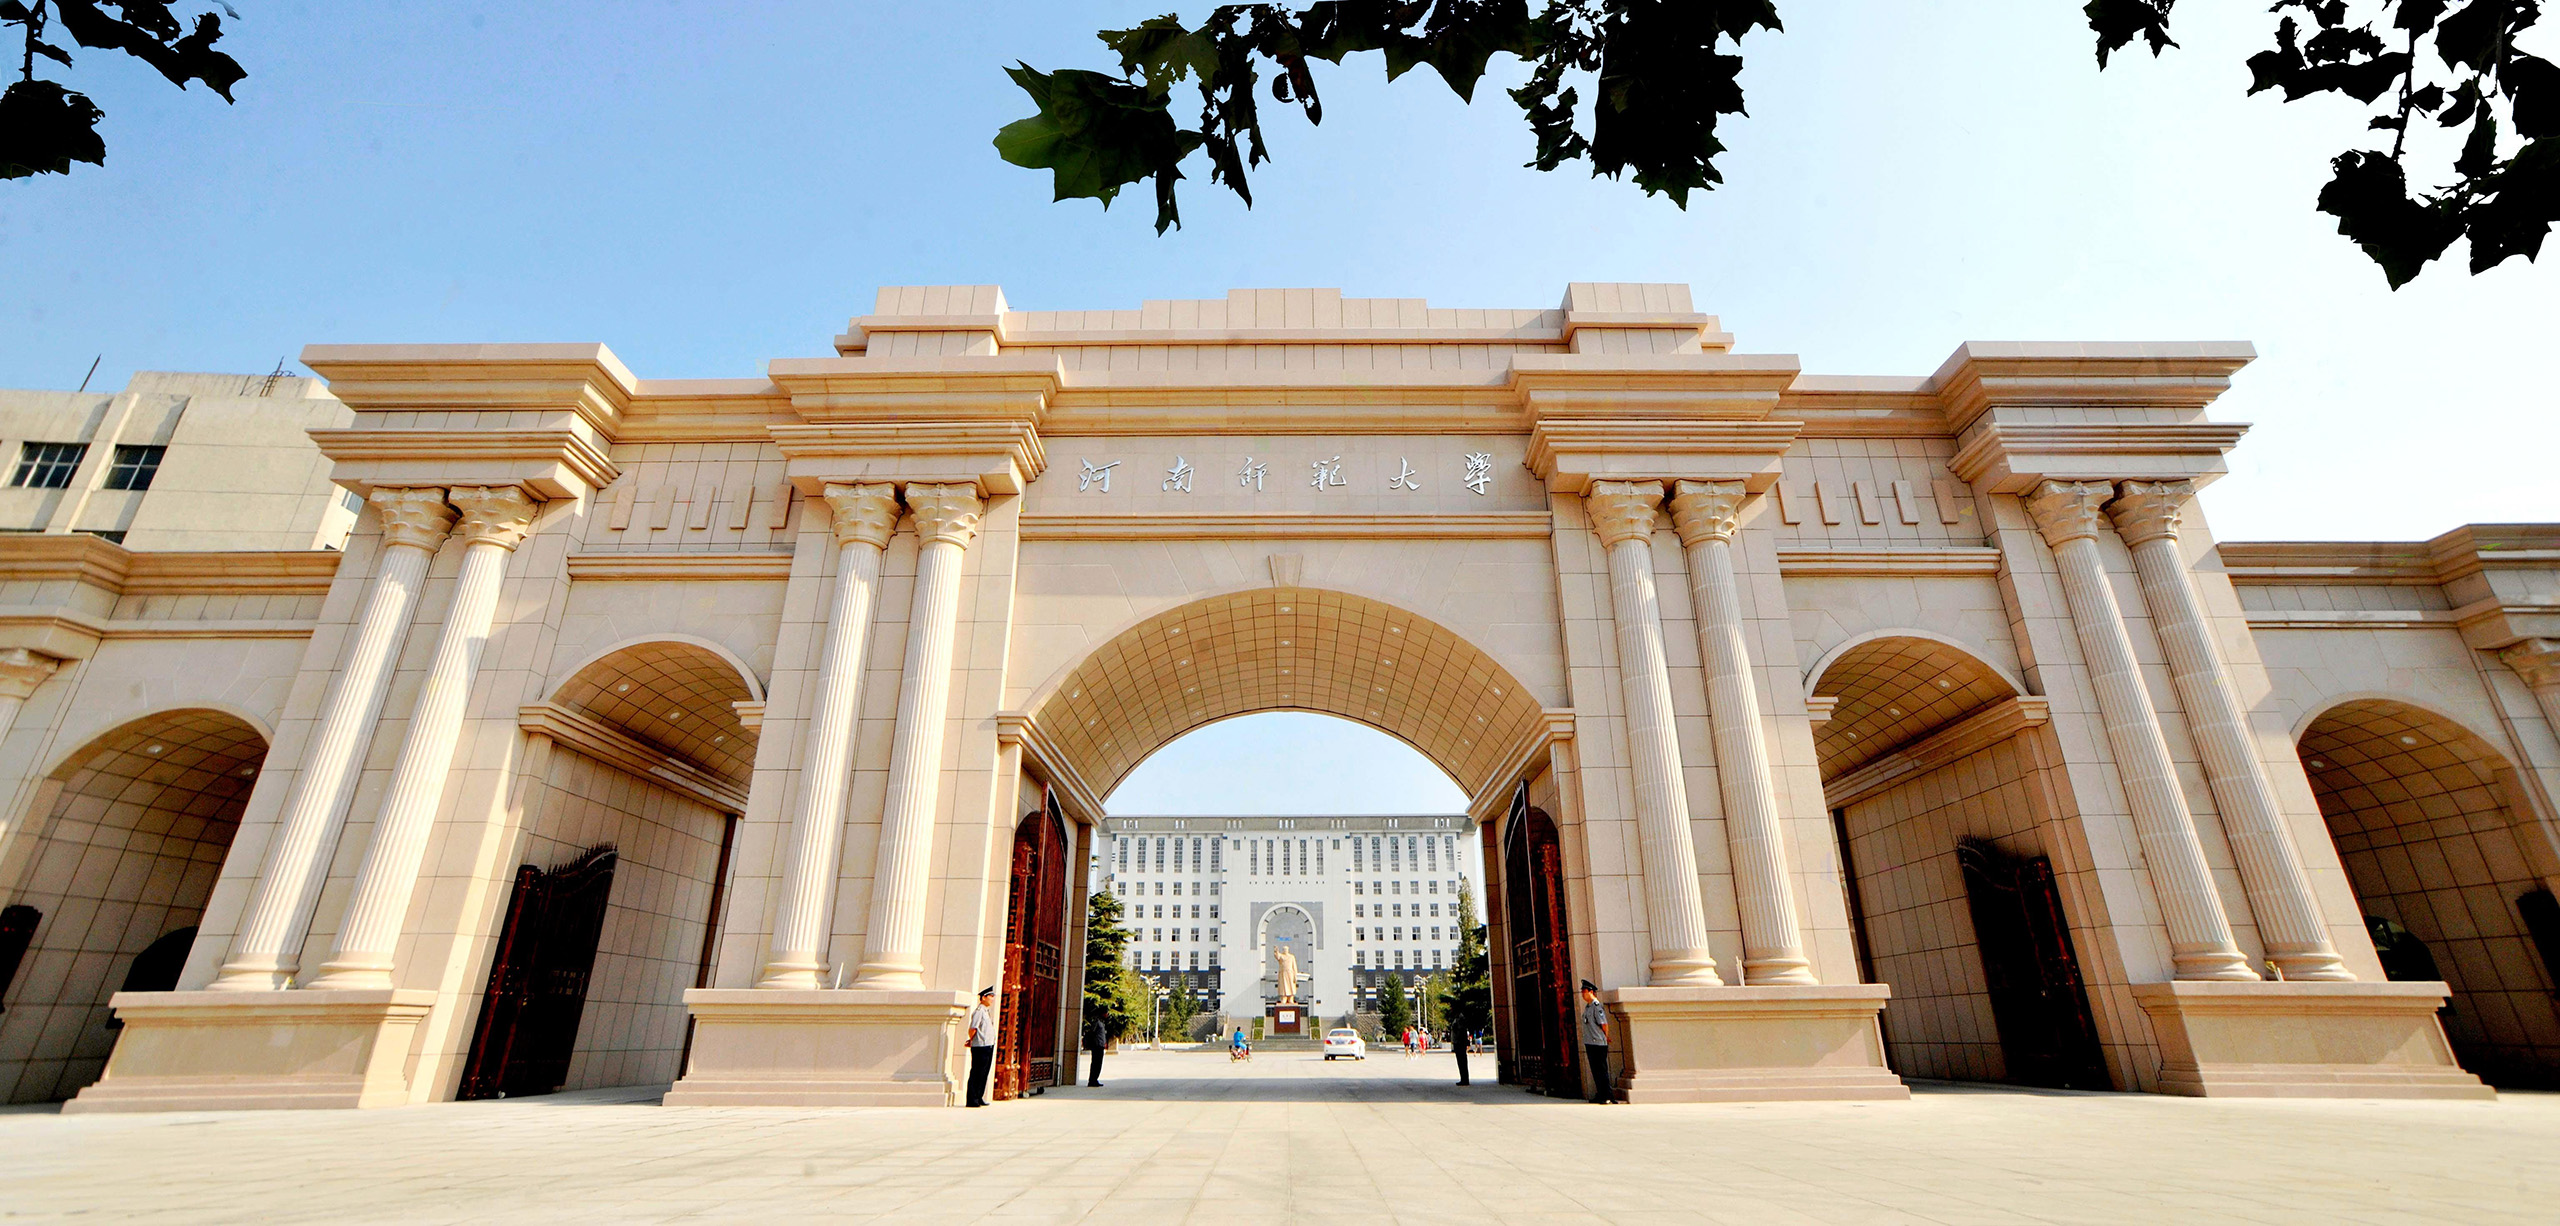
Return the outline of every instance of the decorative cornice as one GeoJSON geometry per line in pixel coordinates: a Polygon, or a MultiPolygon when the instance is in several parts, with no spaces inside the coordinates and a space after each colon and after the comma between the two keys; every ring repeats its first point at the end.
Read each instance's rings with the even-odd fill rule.
{"type": "Polygon", "coordinates": [[[480,487],[457,486],[447,490],[446,499],[461,513],[453,532],[470,544],[492,544],[512,552],[530,533],[541,504],[514,486],[480,487]]]}
{"type": "Polygon", "coordinates": [[[963,484],[917,484],[906,486],[905,499],[913,519],[920,545],[951,544],[965,549],[977,534],[986,507],[974,486],[963,484]]]}
{"type": "Polygon", "coordinates": [[[2207,480],[2226,472],[2225,455],[2250,428],[2243,423],[2024,422],[1985,418],[1964,431],[1948,467],[1959,479],[2002,493],[2021,493],[2042,480],[2207,480]]]}
{"type": "Polygon", "coordinates": [[[405,429],[337,428],[309,430],[308,435],[335,464],[332,480],[363,492],[379,486],[518,485],[543,498],[575,498],[610,484],[620,471],[617,465],[581,431],[567,427],[522,429],[405,429]]]}
{"type": "Polygon", "coordinates": [[[1468,815],[1482,825],[1485,816],[1506,802],[1511,789],[1522,780],[1534,777],[1554,746],[1570,742],[1575,733],[1574,712],[1569,708],[1544,708],[1541,715],[1497,761],[1497,765],[1472,790],[1466,808],[1468,815]]]}
{"type": "Polygon", "coordinates": [[[2114,485],[2104,482],[2067,482],[2050,480],[2042,483],[2026,500],[2026,507],[2049,546],[2057,548],[2071,540],[2096,537],[2107,525],[2101,509],[2114,495],[2114,485]]]}
{"type": "Polygon", "coordinates": [[[900,514],[896,488],[889,484],[830,484],[822,487],[821,497],[831,509],[831,531],[837,544],[865,543],[876,549],[885,549],[900,514]]]}
{"type": "Polygon", "coordinates": [[[432,553],[439,549],[456,522],[454,510],[448,505],[443,487],[387,487],[374,489],[368,499],[375,510],[385,545],[412,545],[432,553]]]}
{"type": "Polygon", "coordinates": [[[302,350],[301,363],[327,379],[331,394],[358,412],[459,412],[524,411],[572,414],[608,441],[616,439],[618,425],[638,382],[608,348],[597,344],[460,344],[456,345],[312,345],[302,350]]]}
{"type": "Polygon", "coordinates": [[[1751,495],[1742,481],[1712,482],[1681,480],[1673,483],[1670,510],[1674,526],[1684,546],[1694,546],[1710,541],[1731,542],[1738,530],[1741,510],[1751,495]]]}
{"type": "Polygon", "coordinates": [[[2546,638],[2532,638],[2519,641],[2500,650],[2500,659],[2532,688],[2538,690],[2560,687],[2560,641],[2546,638]]]}
{"type": "Polygon", "coordinates": [[[573,581],[671,581],[788,580],[794,555],[783,552],[682,553],[602,552],[569,555],[568,572],[573,581]]]}
{"type": "Polygon", "coordinates": [[[35,652],[23,647],[0,649],[0,699],[23,700],[28,697],[57,671],[63,661],[59,658],[35,652]]]}
{"type": "Polygon", "coordinates": [[[1584,496],[1586,518],[1604,546],[1612,546],[1625,540],[1649,538],[1654,530],[1656,515],[1665,498],[1664,484],[1658,481],[1637,482],[1598,481],[1592,483],[1584,496]]]}
{"type": "Polygon", "coordinates": [[[834,422],[770,427],[768,434],[789,463],[788,475],[806,496],[819,497],[827,485],[863,482],[970,482],[994,494],[1018,494],[1045,469],[1045,448],[1035,421],[1025,418],[1005,420],[956,420],[888,422],[834,422]]]}
{"type": "Polygon", "coordinates": [[[673,756],[583,712],[564,705],[546,702],[526,705],[519,709],[519,727],[528,734],[546,737],[560,745],[605,764],[665,786],[722,812],[745,814],[748,798],[745,788],[692,763],[673,756]]]}
{"type": "Polygon", "coordinates": [[[2005,406],[2057,407],[2078,406],[2136,407],[2199,412],[2229,388],[2231,375],[2255,358],[2255,350],[2244,342],[2126,343],[1971,342],[1959,347],[1928,382],[1953,430],[1963,431],[1985,412],[2005,406]]]}
{"type": "Polygon", "coordinates": [[[1739,480],[1756,494],[1777,482],[1783,457],[1796,441],[1803,423],[1784,420],[1693,420],[1564,418],[1538,421],[1532,428],[1524,462],[1556,492],[1577,493],[1599,480],[1658,479],[1739,480]]]}
{"type": "Polygon", "coordinates": [[[337,550],[196,553],[131,553],[120,591],[128,595],[203,594],[276,595],[325,595],[344,556],[337,550]]]}
{"type": "Polygon", "coordinates": [[[2133,546],[2164,537],[2174,539],[2178,533],[2182,508],[2195,496],[2196,486],[2191,480],[2164,482],[2128,481],[2121,483],[2119,496],[2106,507],[2126,545],[2133,546]]]}
{"type": "Polygon", "coordinates": [[[2219,542],[2216,551],[2226,574],[2236,585],[2261,586],[2438,586],[2440,579],[2426,544],[2395,542],[2232,542],[2219,542]]]}
{"type": "Polygon", "coordinates": [[[1061,383],[1061,362],[1053,355],[961,355],[944,357],[850,357],[774,360],[767,365],[768,377],[789,396],[796,411],[811,423],[870,421],[876,423],[1020,420],[1036,427],[1061,383]]]}
{"type": "Polygon", "coordinates": [[[121,591],[136,555],[115,543],[92,534],[0,533],[0,581],[76,581],[121,591]]]}
{"type": "Polygon", "coordinates": [[[1691,354],[1517,354],[1512,357],[1509,386],[1533,419],[1542,422],[1564,417],[1590,417],[1617,420],[1654,418],[1693,422],[1712,420],[1758,420],[1767,416],[1799,373],[1800,365],[1793,355],[1691,354]]]}
{"type": "Polygon", "coordinates": [[[1150,513],[1109,515],[1024,514],[1018,523],[1024,541],[1227,539],[1549,539],[1553,532],[1553,516],[1548,511],[1459,515],[1363,515],[1299,513],[1237,514],[1150,513]]]}
{"type": "Polygon", "coordinates": [[[1904,547],[1782,547],[1776,552],[1783,577],[1997,577],[2003,564],[2001,550],[1989,547],[1908,548],[1904,547]]]}
{"type": "Polygon", "coordinates": [[[1824,784],[1825,806],[1836,810],[1954,762],[2049,720],[2049,700],[2040,696],[2013,696],[1985,707],[1911,743],[1884,754],[1824,784]]]}

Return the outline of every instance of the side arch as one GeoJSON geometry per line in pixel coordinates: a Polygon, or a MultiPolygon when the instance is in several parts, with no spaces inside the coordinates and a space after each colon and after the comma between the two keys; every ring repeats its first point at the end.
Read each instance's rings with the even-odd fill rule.
{"type": "Polygon", "coordinates": [[[675,633],[660,633],[633,636],[592,652],[574,667],[561,673],[562,681],[553,686],[554,691],[600,661],[632,648],[655,643],[679,644],[698,649],[725,662],[737,675],[747,691],[751,701],[762,701],[765,697],[763,684],[752,668],[731,649],[714,641],[694,635],[675,633]]]}

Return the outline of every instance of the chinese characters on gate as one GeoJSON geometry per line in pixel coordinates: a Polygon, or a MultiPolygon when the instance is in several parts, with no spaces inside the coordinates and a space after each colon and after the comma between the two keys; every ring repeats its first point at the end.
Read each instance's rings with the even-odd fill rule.
{"type": "MultiPolygon", "coordinates": [[[[1463,474],[1457,483],[1480,497],[1488,494],[1492,478],[1493,455],[1488,452],[1472,452],[1463,454],[1463,474]]],[[[1309,461],[1309,487],[1317,491],[1348,488],[1343,459],[1339,454],[1309,461]]],[[[1113,474],[1122,461],[1114,460],[1102,464],[1083,458],[1077,480],[1077,492],[1110,493],[1113,474]]],[[[1197,470],[1184,456],[1177,454],[1158,485],[1161,492],[1192,493],[1197,470]]],[[[1247,457],[1236,475],[1238,487],[1262,493],[1270,476],[1270,461],[1247,457]]],[[[1396,472],[1386,477],[1385,488],[1390,491],[1422,491],[1425,474],[1399,455],[1396,472]]]]}

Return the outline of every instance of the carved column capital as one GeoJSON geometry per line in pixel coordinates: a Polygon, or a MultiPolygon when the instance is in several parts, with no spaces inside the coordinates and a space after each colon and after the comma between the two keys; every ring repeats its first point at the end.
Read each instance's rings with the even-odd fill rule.
{"type": "Polygon", "coordinates": [[[2129,480],[2119,484],[2120,495],[2106,507],[2126,545],[2137,545],[2162,537],[2176,538],[2182,509],[2195,496],[2196,486],[2192,480],[2162,481],[2129,480]]]}
{"type": "Polygon", "coordinates": [[[935,484],[914,483],[906,487],[905,496],[921,544],[951,543],[966,549],[977,533],[984,513],[984,503],[973,483],[935,484]]]}
{"type": "Polygon", "coordinates": [[[1680,480],[1673,484],[1670,505],[1672,521],[1685,547],[1712,540],[1731,541],[1738,530],[1740,512],[1751,496],[1744,482],[1680,480]]]}
{"type": "Polygon", "coordinates": [[[832,533],[838,545],[860,542],[884,549],[893,532],[899,511],[895,487],[889,484],[832,484],[825,485],[822,496],[832,512],[832,533]]]}
{"type": "Polygon", "coordinates": [[[26,699],[58,669],[62,661],[24,648],[15,648],[0,652],[0,699],[26,699]]]}
{"type": "Polygon", "coordinates": [[[2550,688],[2560,688],[2560,640],[2530,637],[2500,650],[2500,659],[2532,688],[2538,691],[2550,688]]]}
{"type": "Polygon", "coordinates": [[[493,487],[454,487],[447,493],[448,500],[462,513],[454,531],[470,544],[490,543],[511,551],[529,535],[541,504],[513,485],[493,487]]]}
{"type": "Polygon", "coordinates": [[[385,543],[413,545],[431,552],[437,551],[453,527],[455,516],[446,499],[446,491],[440,487],[416,487],[412,488],[375,488],[368,497],[381,522],[385,543]]]}
{"type": "Polygon", "coordinates": [[[2097,536],[2107,525],[2101,509],[2116,495],[2113,484],[2105,482],[2069,482],[2048,480],[2041,483],[2025,500],[2026,507],[2048,545],[2057,548],[2071,540],[2097,536]]]}
{"type": "Polygon", "coordinates": [[[1613,546],[1623,540],[1649,538],[1653,530],[1656,513],[1664,501],[1665,489],[1661,481],[1630,482],[1594,481],[1585,495],[1586,516],[1605,546],[1613,546]]]}

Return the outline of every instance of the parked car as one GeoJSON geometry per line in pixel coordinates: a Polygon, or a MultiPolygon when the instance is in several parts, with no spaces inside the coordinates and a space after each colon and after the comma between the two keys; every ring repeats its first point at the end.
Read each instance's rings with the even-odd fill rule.
{"type": "Polygon", "coordinates": [[[1366,1043],[1353,1028],[1337,1028],[1326,1032],[1323,1042],[1324,1058],[1328,1061],[1341,1057],[1364,1060],[1366,1056],[1366,1043]]]}

